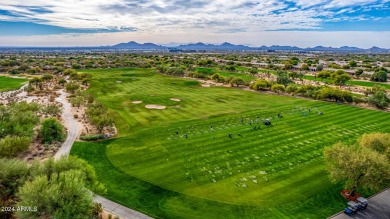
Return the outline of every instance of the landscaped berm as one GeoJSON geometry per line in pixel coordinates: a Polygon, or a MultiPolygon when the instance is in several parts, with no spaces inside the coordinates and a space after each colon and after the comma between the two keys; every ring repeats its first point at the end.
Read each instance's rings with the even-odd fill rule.
{"type": "Polygon", "coordinates": [[[329,180],[323,163],[323,148],[337,142],[352,142],[363,133],[378,132],[390,132],[388,113],[332,103],[282,96],[264,94],[232,88],[218,87],[203,87],[196,81],[165,76],[156,73],[154,69],[113,69],[84,71],[94,75],[89,90],[116,115],[116,123],[120,135],[115,139],[93,143],[76,142],[71,153],[86,160],[95,167],[100,181],[104,183],[108,190],[106,197],[125,206],[141,211],[154,217],[169,218],[325,218],[345,208],[345,202],[339,193],[343,185],[334,185],[329,180]],[[149,105],[165,106],[164,110],[148,109],[149,105]],[[271,121],[271,125],[265,125],[267,119],[271,121]],[[173,102],[171,98],[181,100],[173,102]],[[138,104],[131,103],[136,100],[138,104]]]}

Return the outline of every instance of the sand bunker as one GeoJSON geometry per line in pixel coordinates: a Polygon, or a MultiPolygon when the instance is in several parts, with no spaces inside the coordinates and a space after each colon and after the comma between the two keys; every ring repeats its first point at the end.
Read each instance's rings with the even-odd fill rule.
{"type": "Polygon", "coordinates": [[[130,103],[135,104],[139,104],[143,102],[141,101],[133,101],[130,103]]]}
{"type": "Polygon", "coordinates": [[[151,104],[147,105],[145,105],[145,108],[150,109],[160,109],[161,110],[166,108],[166,106],[157,105],[151,104]]]}
{"type": "Polygon", "coordinates": [[[182,101],[180,100],[182,99],[175,98],[171,98],[170,100],[178,102],[182,101]]]}

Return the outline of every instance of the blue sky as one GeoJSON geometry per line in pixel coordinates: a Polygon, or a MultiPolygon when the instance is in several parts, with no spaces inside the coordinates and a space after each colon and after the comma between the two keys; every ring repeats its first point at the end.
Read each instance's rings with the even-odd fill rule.
{"type": "Polygon", "coordinates": [[[159,44],[194,42],[200,41],[214,43],[228,42],[255,45],[265,45],[276,44],[283,45],[312,46],[316,45],[335,46],[345,45],[366,47],[375,46],[390,47],[390,28],[390,0],[285,0],[281,1],[273,0],[237,0],[233,1],[219,0],[103,0],[86,1],[76,0],[58,0],[54,1],[40,0],[0,0],[0,45],[25,46],[25,45],[38,46],[73,45],[77,46],[88,45],[108,45],[126,41],[136,40],[142,42],[152,41],[159,44]]]}

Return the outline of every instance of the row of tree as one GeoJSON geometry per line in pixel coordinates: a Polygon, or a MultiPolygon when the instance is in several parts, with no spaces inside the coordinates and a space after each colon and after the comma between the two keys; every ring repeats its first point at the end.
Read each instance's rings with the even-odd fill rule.
{"type": "Polygon", "coordinates": [[[347,103],[353,102],[353,97],[351,92],[345,91],[339,89],[326,86],[321,86],[305,85],[301,86],[292,83],[287,85],[287,86],[283,84],[276,82],[269,81],[264,79],[260,79],[253,83],[251,86],[252,89],[265,91],[270,90],[276,93],[286,93],[294,95],[298,95],[306,97],[310,97],[314,99],[325,100],[340,102],[349,102],[347,103]]]}

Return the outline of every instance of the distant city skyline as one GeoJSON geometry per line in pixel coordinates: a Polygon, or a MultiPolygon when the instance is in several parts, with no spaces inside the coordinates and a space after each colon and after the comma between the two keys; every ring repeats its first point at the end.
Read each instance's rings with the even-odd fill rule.
{"type": "Polygon", "coordinates": [[[141,43],[150,42],[162,45],[171,44],[180,44],[200,42],[218,44],[225,42],[254,46],[286,45],[303,47],[324,46],[338,47],[343,46],[354,46],[364,48],[376,46],[390,49],[390,0],[265,0],[261,1],[245,0],[228,1],[218,0],[211,1],[207,0],[118,0],[106,1],[102,0],[90,1],[66,0],[49,1],[37,0],[0,0],[0,46],[97,46],[112,45],[123,42],[136,41],[141,43]]]}

